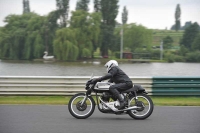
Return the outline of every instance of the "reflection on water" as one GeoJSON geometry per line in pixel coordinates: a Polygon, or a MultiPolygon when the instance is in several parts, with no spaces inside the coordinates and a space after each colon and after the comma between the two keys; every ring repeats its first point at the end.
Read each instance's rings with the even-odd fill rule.
{"type": "MultiPolygon", "coordinates": [[[[106,70],[103,63],[97,61],[69,62],[44,62],[24,61],[0,61],[0,76],[90,76],[92,72],[96,76],[100,76],[105,74],[106,70]]],[[[200,76],[200,63],[120,63],[119,65],[123,71],[124,70],[129,76],[200,76]]]]}

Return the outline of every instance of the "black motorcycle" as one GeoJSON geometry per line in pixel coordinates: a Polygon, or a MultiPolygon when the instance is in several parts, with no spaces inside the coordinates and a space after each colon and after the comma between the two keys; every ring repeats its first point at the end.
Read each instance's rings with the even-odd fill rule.
{"type": "Polygon", "coordinates": [[[134,87],[125,91],[120,92],[121,95],[126,103],[126,105],[124,109],[118,110],[119,102],[116,97],[112,95],[109,91],[109,87],[114,84],[113,83],[105,82],[98,82],[95,84],[91,84],[92,79],[88,80],[90,81],[87,81],[85,89],[87,90],[86,93],[80,93],[76,94],[71,98],[69,102],[68,107],[70,114],[76,118],[80,119],[84,119],[90,117],[93,113],[95,109],[96,104],[100,112],[105,113],[118,114],[116,115],[126,114],[135,119],[145,119],[149,117],[152,113],[154,108],[154,105],[151,99],[147,94],[147,93],[143,87],[139,85],[134,85],[134,87]],[[92,98],[91,94],[92,92],[96,94],[92,98]],[[94,99],[96,96],[96,103],[95,103],[94,99]]]}

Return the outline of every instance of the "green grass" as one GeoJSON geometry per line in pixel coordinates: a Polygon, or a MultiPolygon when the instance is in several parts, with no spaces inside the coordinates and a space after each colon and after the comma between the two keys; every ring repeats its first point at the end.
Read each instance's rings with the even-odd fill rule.
{"type": "MultiPolygon", "coordinates": [[[[48,105],[67,105],[71,96],[0,96],[0,104],[31,104],[48,105]]],[[[166,106],[200,106],[200,97],[191,97],[185,96],[187,97],[181,96],[151,96],[152,99],[155,105],[166,106]]]]}
{"type": "Polygon", "coordinates": [[[153,96],[152,99],[155,105],[170,106],[200,106],[200,97],[196,97],[184,96],[179,96],[181,97],[175,96],[169,96],[171,97],[167,96],[169,97],[163,96],[153,96]]]}
{"type": "Polygon", "coordinates": [[[153,33],[153,40],[152,45],[154,46],[158,46],[160,45],[160,41],[165,37],[168,36],[172,37],[172,38],[174,42],[173,41],[173,46],[179,46],[179,42],[182,37],[184,32],[182,31],[178,31],[178,32],[171,30],[154,30],[153,33]]]}
{"type": "Polygon", "coordinates": [[[70,98],[70,96],[64,97],[66,96],[0,96],[0,104],[48,104],[59,105],[68,104],[68,102],[70,98]]]}

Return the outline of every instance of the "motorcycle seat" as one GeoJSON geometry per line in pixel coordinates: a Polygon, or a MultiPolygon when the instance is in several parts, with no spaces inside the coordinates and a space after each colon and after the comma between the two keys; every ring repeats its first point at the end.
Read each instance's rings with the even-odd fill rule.
{"type": "Polygon", "coordinates": [[[122,93],[126,93],[135,91],[136,92],[144,92],[146,90],[140,85],[134,85],[133,87],[127,90],[123,91],[120,92],[122,93]]]}

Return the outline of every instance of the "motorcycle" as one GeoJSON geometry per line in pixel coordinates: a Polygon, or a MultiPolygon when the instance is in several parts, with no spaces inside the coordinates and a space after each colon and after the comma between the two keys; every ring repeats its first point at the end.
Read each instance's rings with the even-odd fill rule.
{"type": "Polygon", "coordinates": [[[69,111],[72,116],[78,119],[85,119],[91,116],[93,113],[95,109],[95,107],[97,102],[97,106],[100,112],[105,113],[109,113],[118,115],[127,114],[131,117],[135,119],[140,119],[140,120],[148,118],[152,113],[154,108],[154,106],[153,102],[149,96],[146,94],[148,94],[145,90],[141,85],[135,85],[130,89],[123,91],[120,92],[120,94],[123,98],[126,104],[125,108],[120,110],[118,110],[119,102],[115,96],[110,93],[109,88],[114,83],[104,82],[98,82],[94,84],[91,83],[92,79],[92,76],[86,83],[85,90],[86,88],[86,93],[79,93],[74,95],[70,100],[68,106],[69,111]],[[95,96],[92,97],[91,95],[92,92],[95,93],[95,96]],[[94,98],[93,97],[97,97],[96,98],[96,102],[95,104],[94,98]]]}

